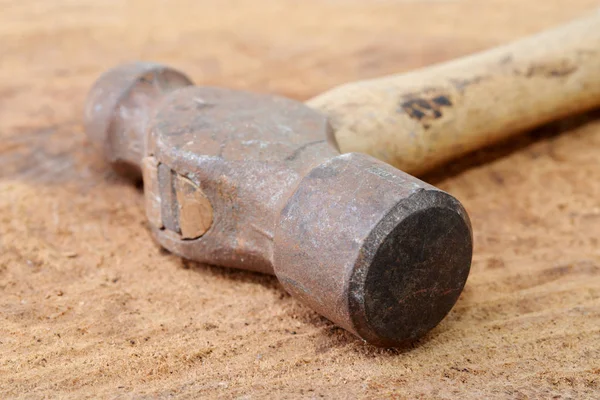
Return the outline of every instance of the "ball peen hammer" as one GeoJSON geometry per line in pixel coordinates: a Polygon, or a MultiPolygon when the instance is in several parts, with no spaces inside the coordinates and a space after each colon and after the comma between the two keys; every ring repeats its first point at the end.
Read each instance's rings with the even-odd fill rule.
{"type": "Polygon", "coordinates": [[[86,106],[85,124],[88,136],[104,149],[105,156],[124,175],[143,175],[146,213],[154,236],[163,247],[183,257],[205,263],[275,274],[285,289],[324,316],[371,343],[382,346],[394,346],[423,335],[444,318],[459,297],[468,276],[472,253],[472,237],[469,219],[463,207],[453,197],[369,155],[357,153],[340,154],[327,140],[330,130],[326,116],[295,100],[221,88],[195,87],[186,76],[168,67],[147,63],[122,65],[105,73],[92,88],[86,106]]]}
{"type": "Polygon", "coordinates": [[[367,152],[414,172],[421,172],[452,157],[547,120],[593,107],[600,89],[593,70],[598,68],[598,15],[506,47],[409,74],[345,85],[309,101],[307,106],[291,99],[209,87],[195,87],[185,75],[165,66],[148,63],[127,64],[108,71],[96,82],[87,100],[85,117],[86,133],[103,148],[106,158],[125,175],[143,175],[147,214],[155,239],[171,252],[196,261],[275,274],[286,290],[337,324],[373,344],[392,347],[421,336],[438,324],[457,301],[468,276],[472,253],[472,235],[468,216],[457,199],[387,164],[361,152],[367,152]],[[353,152],[341,155],[334,147],[353,152]],[[547,96],[563,90],[566,96],[547,96]],[[560,39],[562,51],[555,50],[560,39]]]}

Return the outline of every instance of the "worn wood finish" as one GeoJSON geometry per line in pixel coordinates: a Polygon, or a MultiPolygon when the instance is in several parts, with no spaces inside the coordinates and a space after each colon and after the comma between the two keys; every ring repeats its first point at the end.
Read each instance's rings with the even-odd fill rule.
{"type": "Polygon", "coordinates": [[[478,152],[425,177],[459,198],[470,212],[475,238],[474,264],[466,289],[448,318],[425,339],[411,348],[389,351],[368,347],[286,295],[273,277],[188,263],[163,251],[151,241],[142,192],[115,174],[84,136],[82,121],[84,98],[98,74],[116,64],[135,59],[155,60],[188,72],[196,83],[278,93],[304,101],[345,82],[407,71],[489,48],[568,21],[597,7],[597,0],[464,0],[460,1],[274,0],[194,1],[0,0],[0,398],[167,397],[311,397],[484,398],[595,398],[600,388],[600,168],[598,162],[600,124],[594,114],[561,122],[487,151],[478,152]]]}
{"type": "Polygon", "coordinates": [[[600,104],[600,11],[593,11],[590,15],[551,30],[488,51],[413,72],[346,84],[311,99],[308,104],[330,116],[338,144],[342,152],[364,152],[379,158],[409,173],[420,174],[454,158],[526,130],[566,116],[591,110],[600,104]]]}

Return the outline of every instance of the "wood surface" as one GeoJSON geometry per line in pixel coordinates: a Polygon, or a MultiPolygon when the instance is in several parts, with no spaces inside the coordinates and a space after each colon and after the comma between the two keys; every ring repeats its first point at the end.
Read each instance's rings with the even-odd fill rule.
{"type": "Polygon", "coordinates": [[[288,296],[273,277],[190,263],[164,252],[151,239],[141,191],[113,173],[84,135],[82,121],[84,99],[93,81],[107,68],[132,59],[151,60],[169,64],[189,74],[197,83],[276,93],[305,100],[341,83],[409,70],[489,48],[591,12],[599,4],[590,0],[439,0],[262,0],[184,1],[0,0],[0,398],[384,398],[597,398],[600,387],[600,125],[597,112],[565,120],[445,166],[424,178],[460,198],[470,214],[474,229],[475,253],[471,275],[461,298],[447,318],[423,340],[405,349],[383,350],[367,346],[288,296]]]}

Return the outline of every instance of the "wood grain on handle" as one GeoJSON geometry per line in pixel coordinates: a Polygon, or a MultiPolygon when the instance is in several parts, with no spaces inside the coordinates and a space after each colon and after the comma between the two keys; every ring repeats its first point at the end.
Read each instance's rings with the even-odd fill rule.
{"type": "Polygon", "coordinates": [[[311,99],[306,103],[330,116],[337,142],[342,152],[362,152],[370,154],[412,174],[419,174],[448,160],[532,127],[575,113],[586,111],[600,105],[600,13],[596,12],[591,16],[519,41],[514,43],[457,60],[408,73],[346,84],[311,99]]]}

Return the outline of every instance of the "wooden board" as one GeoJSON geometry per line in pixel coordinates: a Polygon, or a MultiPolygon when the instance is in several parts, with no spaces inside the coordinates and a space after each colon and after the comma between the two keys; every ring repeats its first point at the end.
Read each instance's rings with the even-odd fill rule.
{"type": "Polygon", "coordinates": [[[460,198],[471,215],[476,244],[472,273],[462,297],[450,315],[426,339],[407,349],[383,350],[367,346],[289,297],[272,277],[185,262],[159,249],[150,238],[140,190],[112,173],[85,138],[81,120],[83,102],[90,85],[103,70],[121,62],[138,59],[166,62],[188,73],[198,83],[282,94],[302,100],[343,82],[403,71],[477,51],[552,26],[593,10],[597,3],[590,0],[466,0],[460,1],[362,0],[92,1],[0,0],[0,397],[158,397],[295,398],[342,397],[451,398],[597,398],[600,387],[600,121],[592,114],[561,122],[451,164],[425,178],[460,198]]]}

